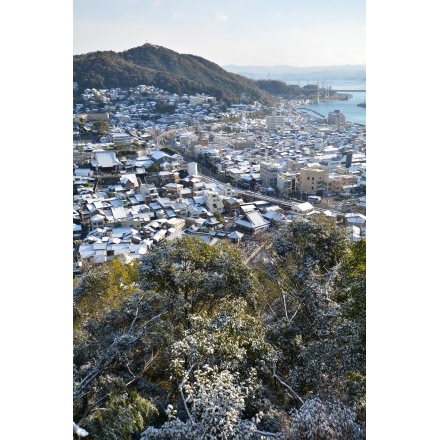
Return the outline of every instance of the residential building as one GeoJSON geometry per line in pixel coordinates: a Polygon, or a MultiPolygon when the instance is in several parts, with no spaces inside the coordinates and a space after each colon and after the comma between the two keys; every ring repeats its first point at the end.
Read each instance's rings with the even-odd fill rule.
{"type": "Polygon", "coordinates": [[[270,225],[269,221],[264,219],[260,212],[254,210],[246,213],[235,221],[236,227],[239,231],[249,234],[254,235],[264,231],[268,229],[270,225]]]}
{"type": "Polygon", "coordinates": [[[268,162],[264,161],[260,163],[260,177],[263,187],[268,188],[270,187],[274,189],[277,187],[277,179],[279,171],[279,164],[274,162],[268,162]]]}
{"type": "Polygon", "coordinates": [[[109,150],[93,150],[94,159],[90,161],[91,166],[96,170],[103,171],[108,171],[115,170],[120,168],[122,164],[116,157],[115,151],[109,150]]]}
{"type": "Polygon", "coordinates": [[[166,184],[163,187],[164,191],[164,195],[169,198],[174,200],[180,198],[183,190],[183,184],[171,182],[166,184]]]}
{"type": "Polygon", "coordinates": [[[345,188],[349,188],[358,183],[358,179],[355,175],[349,174],[342,174],[336,173],[329,176],[328,181],[327,190],[337,193],[343,192],[345,188]]]}
{"type": "Polygon", "coordinates": [[[109,133],[107,136],[109,140],[109,142],[114,143],[129,144],[134,138],[129,134],[127,133],[115,132],[113,133],[109,133]]]}
{"type": "Polygon", "coordinates": [[[311,203],[307,202],[303,202],[305,203],[299,203],[292,206],[292,208],[291,208],[294,213],[301,214],[307,214],[313,211],[314,211],[314,207],[311,203]]]}
{"type": "Polygon", "coordinates": [[[94,122],[103,121],[107,122],[109,119],[109,113],[107,112],[90,112],[86,114],[87,118],[87,122],[94,122]]]}
{"type": "Polygon", "coordinates": [[[310,166],[306,167],[300,169],[299,178],[299,189],[303,192],[307,194],[316,194],[317,190],[323,188],[327,189],[327,183],[329,175],[329,171],[323,168],[317,164],[311,164],[310,166]]]}
{"type": "Polygon", "coordinates": [[[223,196],[222,196],[215,192],[211,190],[203,190],[203,196],[205,205],[208,211],[213,212],[217,211],[223,214],[224,210],[223,201],[222,203],[223,196]]]}
{"type": "Polygon", "coordinates": [[[284,129],[284,116],[274,115],[270,115],[272,116],[266,116],[266,124],[267,130],[271,131],[272,130],[280,130],[284,129]]]}
{"type": "Polygon", "coordinates": [[[338,110],[335,110],[328,113],[328,119],[327,117],[328,123],[329,125],[344,126],[346,125],[346,122],[345,115],[338,110]]]}
{"type": "Polygon", "coordinates": [[[277,186],[278,191],[280,194],[284,194],[291,193],[295,188],[295,174],[287,172],[283,172],[278,174],[277,179],[277,186]]]}

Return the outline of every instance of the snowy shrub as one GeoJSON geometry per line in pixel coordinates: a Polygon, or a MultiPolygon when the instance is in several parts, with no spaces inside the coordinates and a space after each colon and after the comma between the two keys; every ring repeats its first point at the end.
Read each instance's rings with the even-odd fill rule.
{"type": "Polygon", "coordinates": [[[355,412],[338,401],[332,402],[323,402],[318,398],[314,398],[306,401],[299,409],[294,412],[292,420],[292,426],[290,440],[361,440],[365,439],[365,431],[355,421],[356,417],[355,412]]]}
{"type": "Polygon", "coordinates": [[[234,439],[241,440],[262,439],[261,435],[256,426],[262,414],[256,414],[251,420],[241,419],[242,414],[245,408],[245,398],[252,395],[256,384],[255,375],[251,374],[245,383],[238,383],[236,375],[226,370],[220,371],[206,365],[194,373],[194,383],[185,382],[181,385],[185,395],[185,403],[187,410],[188,418],[185,422],[177,418],[173,409],[170,405],[167,412],[170,420],[159,428],[149,427],[142,435],[141,440],[163,440],[172,439],[191,440],[195,439],[218,440],[234,439]]]}

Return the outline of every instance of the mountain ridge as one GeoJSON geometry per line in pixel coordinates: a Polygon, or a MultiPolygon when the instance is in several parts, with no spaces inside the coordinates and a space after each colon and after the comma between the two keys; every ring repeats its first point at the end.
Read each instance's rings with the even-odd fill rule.
{"type": "MultiPolygon", "coordinates": [[[[241,103],[251,103],[258,101],[265,105],[273,105],[277,97],[282,97],[289,99],[315,99],[317,95],[317,85],[314,90],[309,85],[302,87],[286,83],[293,80],[291,74],[286,72],[287,78],[275,78],[274,74],[269,78],[262,74],[257,74],[252,78],[245,74],[228,71],[213,62],[199,56],[190,54],[180,54],[170,49],[160,46],[147,43],[121,52],[107,51],[99,51],[73,56],[73,80],[78,86],[73,99],[80,99],[81,94],[85,89],[131,88],[142,84],[151,85],[163,90],[180,95],[202,93],[212,96],[228,104],[241,103]]],[[[346,99],[333,92],[331,99],[346,99]]],[[[323,75],[330,68],[323,68],[319,70],[323,75]]],[[[332,80],[327,72],[325,79],[332,80]]],[[[286,68],[280,65],[278,70],[286,68]]],[[[261,65],[260,70],[267,68],[261,65]]],[[[291,70],[291,65],[285,67],[291,70]]],[[[317,68],[307,68],[313,70],[317,68]]]]}
{"type": "Polygon", "coordinates": [[[244,97],[250,101],[255,100],[265,103],[273,103],[273,96],[257,85],[256,81],[232,72],[228,72],[216,64],[196,55],[181,54],[163,47],[148,43],[122,52],[106,51],[99,51],[73,56],[73,81],[77,83],[80,91],[90,88],[102,89],[119,87],[124,88],[134,87],[141,84],[153,85],[171,93],[184,94],[204,93],[231,103],[238,102],[244,97]]]}

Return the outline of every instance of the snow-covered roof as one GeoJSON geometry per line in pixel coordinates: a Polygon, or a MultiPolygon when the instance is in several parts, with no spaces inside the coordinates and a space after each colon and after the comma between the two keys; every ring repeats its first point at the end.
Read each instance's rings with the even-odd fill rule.
{"type": "Polygon", "coordinates": [[[236,220],[236,224],[240,224],[246,227],[257,228],[265,226],[269,224],[269,222],[263,218],[261,214],[257,211],[247,212],[242,218],[236,220]]]}
{"type": "Polygon", "coordinates": [[[117,159],[114,151],[113,151],[97,150],[99,151],[94,151],[94,160],[91,161],[91,163],[94,167],[98,167],[109,168],[119,165],[121,165],[121,162],[117,159]]]}
{"type": "Polygon", "coordinates": [[[139,187],[138,179],[137,179],[136,175],[131,173],[132,174],[124,174],[123,177],[120,178],[120,182],[125,185],[125,184],[129,182],[133,183],[133,184],[135,188],[139,187]]]}
{"type": "Polygon", "coordinates": [[[231,233],[228,236],[228,238],[233,239],[241,239],[244,235],[244,234],[238,231],[235,231],[231,233]]]}

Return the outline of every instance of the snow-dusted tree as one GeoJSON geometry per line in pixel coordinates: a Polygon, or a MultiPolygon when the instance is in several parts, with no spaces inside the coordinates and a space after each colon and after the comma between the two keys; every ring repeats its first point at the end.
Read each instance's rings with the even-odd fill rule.
{"type": "Polygon", "coordinates": [[[341,305],[341,313],[334,322],[335,336],[336,343],[340,346],[348,347],[348,353],[344,356],[343,371],[344,375],[341,384],[343,391],[349,402],[353,402],[360,418],[365,424],[366,412],[366,241],[362,240],[353,244],[343,260],[341,266],[340,291],[344,292],[343,296],[338,299],[341,305]]]}
{"type": "MultiPolygon", "coordinates": [[[[291,223],[280,229],[273,239],[273,246],[268,250],[271,254],[271,259],[267,264],[259,267],[261,281],[265,283],[266,289],[272,292],[269,298],[272,302],[266,308],[267,323],[275,323],[275,330],[281,330],[295,344],[294,337],[300,335],[302,339],[314,339],[326,330],[330,318],[335,314],[335,295],[334,284],[337,278],[340,263],[350,245],[343,230],[337,227],[334,221],[323,215],[317,215],[306,219],[298,218],[291,223]]],[[[293,346],[289,342],[285,347],[293,346]]],[[[278,341],[278,334],[274,337],[278,341]]]]}
{"type": "Polygon", "coordinates": [[[92,437],[104,440],[132,440],[132,434],[141,432],[145,427],[147,423],[153,416],[157,415],[157,411],[154,405],[147,399],[141,397],[139,393],[135,391],[127,391],[125,387],[120,389],[115,389],[109,396],[105,405],[98,405],[90,414],[86,421],[88,430],[90,430],[92,437]]]}
{"type": "Polygon", "coordinates": [[[259,440],[263,438],[281,438],[277,434],[260,431],[257,427],[261,414],[256,414],[250,419],[241,418],[245,407],[245,399],[252,396],[258,385],[253,371],[245,381],[238,379],[238,374],[205,365],[194,371],[194,381],[188,382],[189,370],[185,376],[180,386],[181,393],[184,398],[184,403],[187,417],[185,421],[176,417],[173,408],[169,406],[168,411],[170,420],[159,428],[149,427],[143,434],[140,440],[165,440],[169,439],[194,440],[224,440],[228,439],[247,440],[259,440]]]}
{"type": "Polygon", "coordinates": [[[267,306],[265,316],[268,339],[279,351],[279,361],[273,365],[274,376],[285,390],[293,389],[296,395],[289,391],[293,407],[299,408],[300,402],[317,395],[326,400],[339,399],[355,411],[361,423],[365,402],[365,345],[363,336],[365,328],[365,309],[362,304],[365,298],[365,250],[361,244],[354,244],[348,241],[342,228],[326,217],[317,216],[306,219],[298,219],[279,231],[274,240],[272,260],[260,270],[268,291],[278,292],[278,297],[267,306]]]}
{"type": "Polygon", "coordinates": [[[343,258],[334,287],[337,304],[334,317],[330,320],[327,332],[318,338],[303,343],[297,359],[296,367],[291,370],[289,378],[294,387],[299,387],[304,384],[316,394],[326,399],[338,398],[346,404],[355,409],[360,421],[365,422],[366,342],[366,265],[365,242],[361,241],[351,245],[349,250],[343,258]]]}
{"type": "Polygon", "coordinates": [[[172,368],[173,376],[182,379],[185,368],[196,365],[205,364],[218,367],[222,370],[227,370],[240,373],[247,377],[250,369],[259,365],[262,359],[275,357],[275,353],[265,341],[265,330],[260,318],[249,314],[249,309],[243,299],[239,299],[232,301],[225,301],[219,304],[220,309],[213,317],[209,317],[206,312],[189,317],[190,325],[189,329],[184,331],[183,337],[171,345],[172,368]]]}
{"type": "Polygon", "coordinates": [[[137,263],[128,264],[124,264],[118,259],[113,259],[111,262],[94,265],[89,265],[85,268],[84,272],[79,281],[73,288],[73,309],[74,327],[78,328],[90,318],[94,319],[113,309],[118,307],[121,302],[137,290],[135,284],[138,277],[137,263]]]}
{"type": "Polygon", "coordinates": [[[292,421],[292,425],[289,440],[365,440],[365,430],[356,422],[356,415],[354,411],[337,400],[323,402],[318,398],[314,398],[306,401],[299,409],[293,412],[292,421]]]}
{"type": "Polygon", "coordinates": [[[134,294],[119,304],[119,308],[114,309],[94,319],[90,318],[75,330],[74,349],[74,381],[73,400],[74,420],[89,432],[92,438],[109,439],[129,439],[131,434],[142,430],[156,410],[147,395],[137,387],[137,382],[142,379],[145,372],[154,360],[154,345],[159,336],[155,335],[154,324],[159,318],[139,294],[134,294]]]}
{"type": "MultiPolygon", "coordinates": [[[[254,281],[239,251],[228,245],[213,247],[199,239],[187,237],[163,249],[149,253],[142,262],[140,288],[137,279],[137,271],[117,265],[105,264],[92,268],[74,289],[75,311],[74,356],[74,419],[94,435],[99,426],[108,427],[108,435],[122,436],[122,426],[100,422],[104,414],[112,414],[110,406],[126,400],[128,408],[141,408],[140,399],[145,399],[143,407],[148,408],[148,398],[144,389],[154,389],[161,405],[166,394],[174,391],[173,383],[166,382],[170,357],[169,348],[190,324],[189,317],[191,313],[205,312],[206,316],[213,315],[220,304],[238,298],[245,298],[251,304],[254,292],[254,281]],[[138,386],[143,383],[142,392],[138,386]],[[139,391],[137,395],[129,391],[139,391]],[[136,400],[129,404],[128,399],[136,400]]],[[[136,411],[132,411],[131,416],[137,418],[136,411]]]]}
{"type": "Polygon", "coordinates": [[[347,432],[343,420],[333,418],[334,407],[353,412],[355,423],[362,424],[365,399],[365,271],[362,244],[351,246],[329,220],[312,218],[306,222],[300,220],[279,232],[272,247],[266,246],[268,254],[272,251],[270,264],[259,269],[264,288],[260,290],[252,267],[248,267],[240,251],[228,245],[210,246],[200,239],[187,236],[146,254],[139,266],[129,268],[105,265],[94,268],[74,289],[75,310],[74,343],[74,421],[89,432],[91,438],[112,439],[138,437],[149,423],[155,423],[143,433],[143,439],[258,439],[293,434],[300,424],[295,421],[299,413],[293,413],[293,427],[286,426],[286,417],[292,409],[310,414],[330,414],[332,423],[343,423],[340,427],[330,426],[337,432],[347,432]],[[171,403],[176,409],[169,408],[167,422],[163,411],[171,403]],[[154,406],[159,409],[159,416],[148,421],[155,412],[154,406]]]}
{"type": "Polygon", "coordinates": [[[324,274],[335,266],[344,255],[349,244],[345,230],[337,226],[334,219],[328,217],[323,214],[318,214],[305,218],[299,217],[282,227],[273,239],[274,259],[281,259],[285,267],[288,267],[292,274],[304,275],[312,270],[324,274]]]}
{"type": "Polygon", "coordinates": [[[140,286],[156,304],[166,311],[168,330],[164,337],[170,337],[172,342],[181,336],[183,330],[189,327],[189,316],[205,311],[209,316],[214,313],[222,301],[243,298],[250,304],[255,300],[255,279],[249,269],[244,263],[244,258],[240,251],[226,243],[210,246],[198,237],[186,236],[174,241],[163,248],[154,249],[143,257],[140,266],[140,286]]]}

